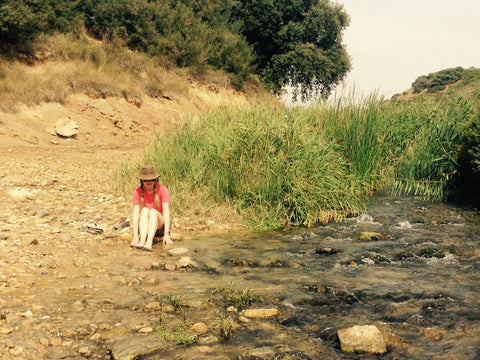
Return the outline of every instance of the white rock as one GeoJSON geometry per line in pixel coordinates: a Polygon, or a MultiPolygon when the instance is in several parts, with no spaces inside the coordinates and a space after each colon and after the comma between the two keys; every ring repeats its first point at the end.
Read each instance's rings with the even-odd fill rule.
{"type": "Polygon", "coordinates": [[[189,249],[181,247],[177,247],[179,248],[173,248],[168,250],[169,255],[174,256],[179,256],[184,254],[188,252],[189,250],[189,249]]]}
{"type": "Polygon", "coordinates": [[[71,137],[75,136],[78,132],[78,124],[69,118],[64,118],[59,120],[58,120],[55,125],[55,130],[56,134],[61,136],[64,137],[71,137]]]}
{"type": "Polygon", "coordinates": [[[347,352],[353,352],[382,353],[386,353],[386,345],[382,334],[376,326],[372,325],[366,325],[364,326],[354,326],[349,328],[338,330],[337,334],[339,338],[342,351],[347,352]]]}

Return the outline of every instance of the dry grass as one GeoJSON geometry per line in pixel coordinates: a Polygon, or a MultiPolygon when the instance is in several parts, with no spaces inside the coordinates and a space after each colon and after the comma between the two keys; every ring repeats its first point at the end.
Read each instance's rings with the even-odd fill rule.
{"type": "Polygon", "coordinates": [[[228,88],[230,84],[226,75],[218,71],[208,71],[200,76],[194,77],[187,68],[180,69],[175,68],[166,60],[160,57],[152,58],[138,52],[110,47],[84,36],[79,38],[69,35],[59,34],[54,36],[42,38],[34,45],[35,57],[26,61],[4,62],[0,64],[0,111],[15,113],[21,105],[33,106],[45,102],[65,103],[71,94],[85,94],[93,98],[122,97],[140,107],[146,97],[157,98],[188,98],[189,89],[194,82],[204,84],[214,91],[220,88],[228,88]]]}

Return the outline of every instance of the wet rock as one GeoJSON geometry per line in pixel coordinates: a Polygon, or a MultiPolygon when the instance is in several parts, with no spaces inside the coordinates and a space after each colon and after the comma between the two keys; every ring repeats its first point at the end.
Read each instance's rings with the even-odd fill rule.
{"type": "Polygon", "coordinates": [[[199,337],[197,342],[200,344],[207,345],[211,345],[215,344],[219,342],[219,338],[217,336],[211,335],[207,335],[209,336],[201,336],[199,337]]]}
{"type": "Polygon", "coordinates": [[[247,358],[262,359],[272,358],[274,355],[275,357],[276,352],[274,348],[269,346],[265,346],[265,347],[258,348],[246,351],[242,354],[247,358]]]}
{"type": "Polygon", "coordinates": [[[161,306],[160,302],[152,302],[145,305],[144,310],[144,311],[148,312],[152,312],[155,311],[160,310],[161,306]]]}
{"type": "Polygon", "coordinates": [[[253,265],[254,265],[254,261],[253,261],[246,259],[228,259],[230,260],[226,260],[226,265],[228,265],[234,267],[249,267],[253,265]]]}
{"type": "Polygon", "coordinates": [[[213,350],[210,346],[204,345],[196,347],[196,350],[201,353],[209,353],[213,351],[213,350]]]}
{"type": "Polygon", "coordinates": [[[410,229],[414,226],[408,221],[398,222],[398,227],[402,228],[403,229],[410,229]]]}
{"type": "Polygon", "coordinates": [[[321,255],[327,255],[325,256],[333,255],[339,252],[340,250],[335,248],[325,247],[326,248],[321,248],[316,250],[315,253],[321,255]]]}
{"type": "Polygon", "coordinates": [[[172,256],[180,256],[188,252],[189,250],[189,249],[181,247],[177,247],[179,248],[173,248],[168,250],[168,254],[172,256]]]}
{"type": "Polygon", "coordinates": [[[368,259],[372,260],[375,263],[373,264],[389,263],[392,261],[387,257],[381,254],[380,254],[373,252],[368,254],[368,259]]]}
{"type": "Polygon", "coordinates": [[[199,322],[194,324],[190,327],[191,330],[200,335],[203,334],[207,333],[209,330],[208,326],[203,322],[199,322]]]}
{"type": "Polygon", "coordinates": [[[392,236],[388,234],[383,234],[376,232],[362,232],[358,234],[358,239],[364,241],[374,241],[387,240],[392,238],[392,236]]]}
{"type": "Polygon", "coordinates": [[[132,360],[140,358],[149,358],[160,352],[170,346],[166,341],[156,334],[150,333],[152,334],[128,334],[128,335],[116,338],[114,342],[110,347],[110,349],[113,359],[118,360],[132,360]]]}
{"type": "Polygon", "coordinates": [[[308,232],[308,233],[297,234],[291,237],[291,240],[296,241],[303,241],[308,240],[318,235],[312,232],[308,232]]]}
{"type": "Polygon", "coordinates": [[[399,303],[392,303],[388,306],[386,310],[386,314],[389,319],[394,319],[398,321],[405,321],[407,317],[408,317],[419,312],[423,306],[420,300],[413,299],[399,303]]]}
{"type": "Polygon", "coordinates": [[[382,354],[386,352],[386,345],[382,334],[376,326],[372,325],[366,325],[364,326],[354,326],[349,328],[338,330],[337,334],[339,338],[342,351],[347,352],[362,352],[382,354]]]}
{"type": "Polygon", "coordinates": [[[194,269],[198,268],[198,266],[196,262],[189,256],[184,256],[186,257],[181,257],[176,264],[175,267],[177,270],[180,269],[194,269]]]}
{"type": "Polygon", "coordinates": [[[172,271],[176,270],[176,266],[175,264],[167,263],[165,264],[164,265],[164,269],[168,271],[172,271]]]}
{"type": "Polygon", "coordinates": [[[242,312],[242,316],[244,316],[248,318],[266,318],[275,317],[279,315],[279,313],[278,309],[274,308],[269,308],[271,309],[247,309],[242,312]]]}
{"type": "Polygon", "coordinates": [[[375,222],[373,216],[368,214],[362,214],[358,216],[353,218],[347,219],[347,220],[356,222],[357,223],[362,224],[381,225],[379,222],[375,222]]]}
{"type": "Polygon", "coordinates": [[[420,328],[420,332],[426,337],[431,338],[437,341],[441,339],[446,332],[446,330],[441,328],[431,327],[427,327],[429,328],[420,328]]]}
{"type": "Polygon", "coordinates": [[[152,261],[151,268],[153,270],[158,270],[162,268],[161,264],[158,262],[154,261],[153,263],[152,261]]]}

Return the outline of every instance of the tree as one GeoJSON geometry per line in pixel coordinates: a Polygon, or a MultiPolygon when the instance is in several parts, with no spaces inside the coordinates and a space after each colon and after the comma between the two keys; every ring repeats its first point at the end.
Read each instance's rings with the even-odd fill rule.
{"type": "Polygon", "coordinates": [[[74,31],[78,30],[83,22],[82,15],[77,10],[78,0],[4,0],[0,5],[0,48],[3,50],[12,49],[30,52],[30,43],[39,33],[51,33],[55,31],[74,31]]]}
{"type": "Polygon", "coordinates": [[[271,87],[274,92],[280,92],[282,88],[289,85],[297,89],[303,100],[319,95],[326,98],[333,88],[341,82],[351,67],[350,60],[342,41],[342,31],[349,25],[349,17],[341,5],[331,3],[327,0],[255,0],[234,2],[232,16],[243,21],[242,33],[253,47],[256,58],[255,63],[258,72],[271,87]]]}

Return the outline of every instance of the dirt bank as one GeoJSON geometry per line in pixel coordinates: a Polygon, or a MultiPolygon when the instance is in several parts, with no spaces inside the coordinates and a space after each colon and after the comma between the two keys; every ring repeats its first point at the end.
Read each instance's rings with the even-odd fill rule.
{"type": "MultiPolygon", "coordinates": [[[[135,268],[148,269],[151,262],[163,255],[163,245],[155,244],[153,253],[133,251],[127,247],[131,236],[130,229],[114,230],[113,226],[130,213],[130,200],[112,189],[110,175],[120,162],[127,162],[139,155],[156,134],[165,133],[167,128],[184,120],[185,115],[194,115],[226,103],[244,105],[248,101],[236,92],[212,90],[192,86],[188,97],[180,98],[143,99],[141,106],[117,98],[97,99],[81,95],[72,96],[65,104],[49,103],[31,107],[21,107],[17,113],[0,113],[0,200],[2,204],[0,215],[0,359],[72,358],[99,353],[90,344],[85,345],[78,334],[78,329],[91,324],[82,304],[71,303],[75,297],[69,292],[83,288],[77,281],[86,277],[93,281],[90,286],[92,299],[107,299],[112,292],[109,284],[129,282],[123,278],[135,268]],[[68,117],[78,125],[78,133],[75,138],[63,138],[54,133],[57,120],[68,117]],[[104,234],[96,235],[82,231],[82,226],[93,221],[105,228],[104,234]],[[66,308],[62,310],[52,308],[53,304],[65,303],[66,308]],[[108,269],[107,281],[102,280],[104,269],[108,269]]],[[[198,225],[176,217],[174,231],[185,237],[185,228],[194,229],[198,225]]],[[[106,355],[101,350],[98,358],[106,355]]]]}

